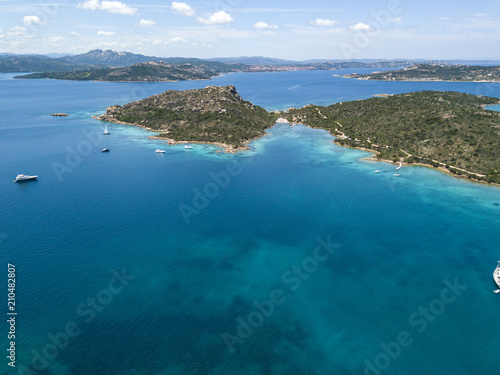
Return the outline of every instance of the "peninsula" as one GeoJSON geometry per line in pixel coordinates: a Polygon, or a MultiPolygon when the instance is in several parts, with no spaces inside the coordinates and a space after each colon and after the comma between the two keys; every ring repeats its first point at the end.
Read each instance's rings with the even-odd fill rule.
{"type": "Polygon", "coordinates": [[[369,74],[359,74],[355,73],[346,75],[343,77],[369,80],[392,81],[442,81],[465,82],[500,82],[500,66],[484,66],[462,65],[421,64],[420,64],[403,69],[383,71],[384,72],[376,72],[369,74]]]}
{"type": "Polygon", "coordinates": [[[139,126],[161,133],[156,137],[168,140],[172,143],[183,142],[191,142],[210,143],[223,146],[228,151],[234,151],[248,148],[247,143],[254,139],[265,135],[265,129],[272,127],[279,115],[269,113],[264,109],[242,99],[233,85],[225,87],[210,86],[203,89],[196,89],[184,91],[169,90],[163,93],[120,106],[116,105],[107,108],[106,113],[95,118],[99,120],[139,126]]]}
{"type": "Polygon", "coordinates": [[[269,113],[264,109],[242,99],[233,85],[225,87],[210,86],[203,89],[180,91],[172,90],[121,106],[116,105],[108,108],[105,114],[94,117],[100,120],[139,126],[158,132],[158,138],[168,140],[172,143],[185,142],[211,143],[224,146],[228,152],[248,148],[248,142],[264,135],[266,129],[272,127],[279,115],[293,122],[327,130],[336,137],[335,142],[344,146],[359,148],[374,152],[376,160],[422,164],[446,170],[455,175],[492,183],[500,183],[500,112],[486,110],[484,106],[500,103],[500,99],[453,92],[429,91],[374,97],[369,99],[323,106],[309,105],[299,109],[291,109],[279,113],[269,113]]]}
{"type": "Polygon", "coordinates": [[[300,109],[291,109],[281,114],[295,122],[299,122],[311,127],[325,129],[337,137],[335,142],[341,145],[373,151],[377,159],[408,163],[419,163],[446,170],[456,175],[487,182],[500,183],[500,112],[486,110],[483,106],[500,103],[500,99],[454,92],[424,91],[404,94],[375,97],[369,99],[335,104],[326,107],[322,106],[309,105],[300,109]]]}

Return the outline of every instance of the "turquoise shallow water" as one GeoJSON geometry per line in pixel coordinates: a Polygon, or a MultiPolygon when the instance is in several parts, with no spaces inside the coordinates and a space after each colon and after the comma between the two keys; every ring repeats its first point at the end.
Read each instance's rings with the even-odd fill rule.
{"type": "Polygon", "coordinates": [[[110,124],[111,136],[101,137],[103,126],[89,116],[103,112],[106,106],[173,89],[235,84],[243,98],[270,109],[361,99],[377,94],[433,89],[462,91],[500,97],[500,84],[369,82],[332,77],[332,72],[295,72],[275,74],[232,74],[212,81],[151,84],[11,80],[12,75],[0,75],[0,150],[1,264],[14,263],[17,269],[17,368],[14,372],[3,359],[1,373],[23,373],[23,365],[43,374],[440,374],[493,373],[498,363],[494,351],[500,340],[496,309],[500,307],[491,276],[499,256],[500,188],[462,181],[424,167],[404,168],[396,178],[393,165],[363,161],[366,153],[335,146],[328,132],[301,127],[274,126],[265,137],[252,143],[252,150],[234,155],[218,154],[215,147],[194,145],[192,151],[146,138],[152,134],[144,129],[110,124]],[[12,181],[17,173],[39,174],[38,182],[14,185],[12,181]],[[178,207],[196,207],[187,224],[178,207]],[[193,202],[197,191],[205,192],[211,198],[193,202]],[[51,112],[68,112],[68,118],[49,117],[51,112]],[[319,238],[334,245],[317,248],[319,238]],[[156,148],[167,149],[165,156],[153,153],[156,148]],[[127,275],[121,284],[115,273],[127,275]],[[106,146],[112,150],[106,155],[99,151],[106,146]],[[213,184],[217,175],[222,188],[213,184]]]}

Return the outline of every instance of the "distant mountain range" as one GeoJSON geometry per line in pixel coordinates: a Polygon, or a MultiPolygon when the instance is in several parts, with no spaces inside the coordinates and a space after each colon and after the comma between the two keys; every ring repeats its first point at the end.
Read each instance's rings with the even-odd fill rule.
{"type": "Polygon", "coordinates": [[[45,72],[68,71],[91,67],[91,65],[79,64],[78,65],[60,58],[56,59],[40,55],[9,55],[0,55],[0,73],[31,72],[45,72]]]}
{"type": "MultiPolygon", "coordinates": [[[[131,53],[96,49],[83,54],[73,55],[51,54],[52,57],[41,55],[17,55],[5,53],[0,55],[0,73],[31,72],[39,72],[26,78],[44,78],[90,80],[116,80],[120,77],[127,81],[156,80],[161,81],[170,80],[177,76],[187,79],[203,79],[207,77],[229,72],[259,72],[299,70],[324,70],[369,68],[374,69],[403,69],[419,64],[423,60],[375,60],[371,59],[357,60],[319,60],[297,61],[263,57],[244,57],[203,59],[193,58],[172,57],[164,58],[131,53]],[[152,69],[130,68],[136,64],[146,63],[162,63],[152,69]],[[150,74],[157,71],[157,76],[150,74]]],[[[426,63],[448,65],[445,61],[426,61],[426,63]]],[[[486,66],[493,62],[485,62],[486,66]]]]}

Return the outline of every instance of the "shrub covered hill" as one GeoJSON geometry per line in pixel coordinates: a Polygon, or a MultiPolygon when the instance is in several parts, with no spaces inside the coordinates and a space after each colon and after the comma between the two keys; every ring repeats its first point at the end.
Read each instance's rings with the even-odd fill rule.
{"type": "Polygon", "coordinates": [[[182,91],[169,90],[163,93],[120,106],[116,105],[108,108],[106,113],[95,118],[101,120],[141,126],[159,132],[159,137],[164,138],[177,142],[204,142],[224,145],[228,149],[237,149],[246,148],[245,144],[251,140],[264,135],[266,129],[274,125],[277,115],[269,113],[264,109],[242,99],[233,85],[225,87],[210,86],[203,89],[197,89],[182,91]]]}
{"type": "Polygon", "coordinates": [[[19,79],[54,79],[65,80],[88,81],[109,81],[132,82],[148,82],[171,81],[194,80],[206,80],[218,75],[222,72],[232,71],[230,67],[220,63],[212,63],[195,65],[190,63],[180,64],[172,64],[160,61],[154,62],[138,63],[128,67],[106,68],[95,68],[65,72],[54,72],[34,73],[26,75],[13,77],[19,79]]]}
{"type": "Polygon", "coordinates": [[[500,66],[487,66],[455,65],[425,64],[420,64],[403,69],[372,73],[368,74],[352,74],[344,75],[344,77],[370,80],[393,81],[446,81],[469,82],[500,82],[500,66]]]}
{"type": "Polygon", "coordinates": [[[376,152],[379,159],[427,164],[436,167],[443,167],[455,174],[489,182],[500,183],[500,113],[484,109],[485,105],[500,103],[500,99],[453,92],[426,91],[373,98],[358,101],[339,103],[325,107],[311,105],[298,109],[291,109],[283,115],[312,127],[327,129],[333,134],[339,137],[336,142],[342,145],[363,148],[376,152]]]}

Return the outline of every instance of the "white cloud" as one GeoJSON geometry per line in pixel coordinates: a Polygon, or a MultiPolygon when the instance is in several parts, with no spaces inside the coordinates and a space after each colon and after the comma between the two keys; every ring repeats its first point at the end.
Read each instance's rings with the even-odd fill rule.
{"type": "Polygon", "coordinates": [[[187,42],[187,40],[181,37],[173,37],[175,38],[171,38],[169,41],[173,43],[183,43],[187,42]]]}
{"type": "Polygon", "coordinates": [[[63,37],[59,36],[55,37],[49,37],[49,41],[50,43],[54,43],[54,44],[62,42],[64,39],[63,37]]]}
{"type": "Polygon", "coordinates": [[[140,26],[144,26],[148,27],[152,26],[156,24],[156,22],[152,20],[149,20],[141,19],[138,25],[140,26]]]}
{"type": "Polygon", "coordinates": [[[446,17],[440,17],[442,18],[437,18],[438,21],[447,21],[452,20],[452,18],[446,17]]]}
{"type": "Polygon", "coordinates": [[[311,25],[312,24],[316,26],[333,26],[336,24],[340,24],[340,21],[338,21],[331,19],[324,19],[318,18],[316,19],[311,21],[311,25]]]}
{"type": "Polygon", "coordinates": [[[9,35],[22,35],[27,30],[23,27],[19,26],[17,26],[9,28],[9,35]]]}
{"type": "Polygon", "coordinates": [[[109,31],[98,31],[97,35],[102,36],[112,36],[116,34],[115,32],[109,31]]]}
{"type": "Polygon", "coordinates": [[[133,15],[137,13],[137,9],[129,6],[119,1],[107,1],[105,0],[101,2],[98,0],[88,0],[78,4],[78,8],[95,11],[98,10],[104,10],[110,13],[114,13],[126,15],[133,15]]]}
{"type": "Polygon", "coordinates": [[[28,37],[27,33],[26,32],[26,28],[21,26],[14,26],[16,27],[11,27],[6,34],[7,36],[12,37],[18,38],[23,37],[28,37]]]}
{"type": "Polygon", "coordinates": [[[171,9],[176,13],[185,16],[191,17],[195,15],[195,12],[192,7],[185,3],[177,2],[172,2],[171,9]]]}
{"type": "Polygon", "coordinates": [[[72,32],[68,33],[74,36],[80,36],[82,35],[74,31],[70,31],[72,32]]]}
{"type": "Polygon", "coordinates": [[[368,25],[360,22],[355,25],[349,26],[349,29],[352,31],[366,31],[370,30],[371,27],[368,25]]]}
{"type": "Polygon", "coordinates": [[[253,27],[259,29],[278,29],[278,25],[273,24],[269,24],[265,22],[259,21],[254,24],[253,27]]]}
{"type": "Polygon", "coordinates": [[[23,19],[24,24],[29,25],[42,24],[42,20],[37,16],[25,16],[23,19]]]}
{"type": "Polygon", "coordinates": [[[121,2],[117,1],[102,1],[101,8],[102,10],[106,10],[111,13],[117,13],[127,15],[133,15],[137,12],[137,8],[133,8],[121,2]]]}
{"type": "Polygon", "coordinates": [[[95,11],[95,10],[99,10],[101,5],[99,0],[88,0],[86,1],[78,4],[77,7],[83,9],[95,11]]]}
{"type": "Polygon", "coordinates": [[[224,24],[228,24],[233,22],[233,18],[227,13],[224,11],[220,11],[212,14],[207,18],[198,17],[197,21],[206,25],[224,24]]]}

